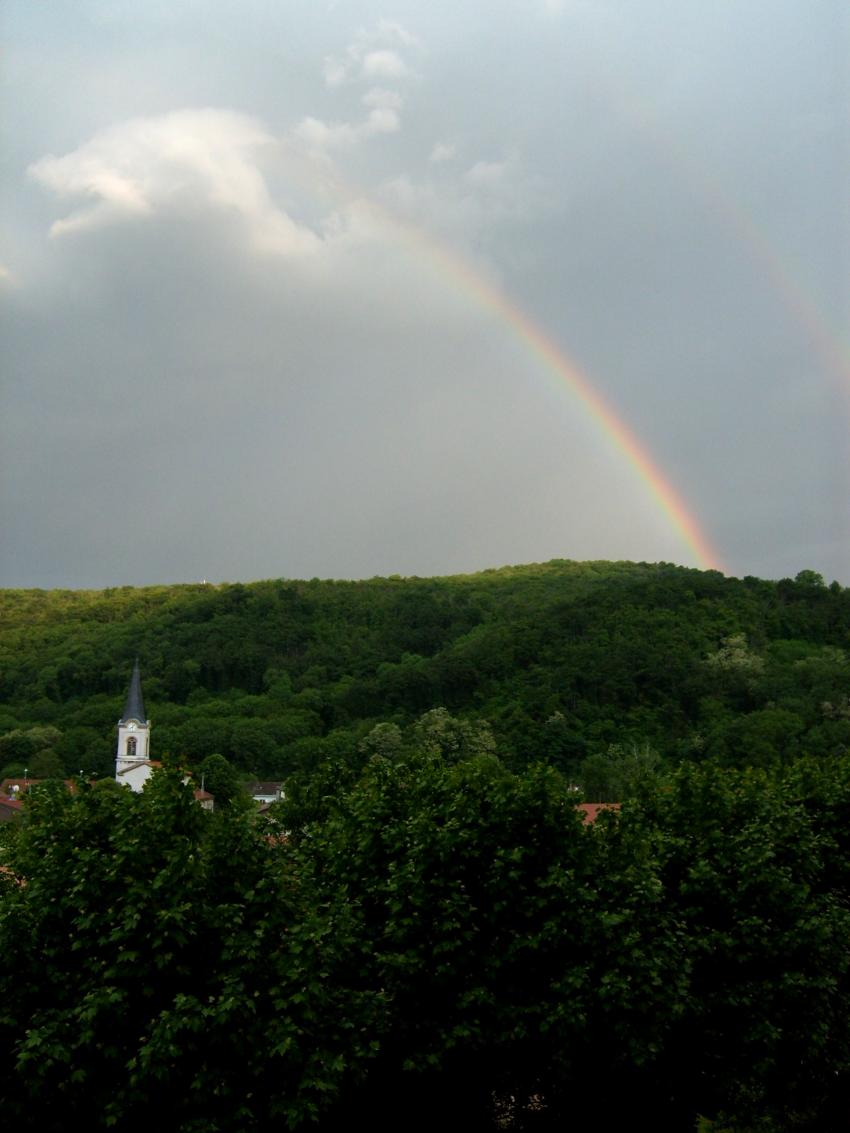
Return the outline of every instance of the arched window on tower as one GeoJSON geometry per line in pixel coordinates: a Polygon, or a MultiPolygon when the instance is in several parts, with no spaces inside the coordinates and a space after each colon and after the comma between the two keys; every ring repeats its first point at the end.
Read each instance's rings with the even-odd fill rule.
{"type": "Polygon", "coordinates": [[[127,738],[126,745],[126,755],[135,757],[137,749],[137,740],[135,736],[131,736],[127,738]]]}

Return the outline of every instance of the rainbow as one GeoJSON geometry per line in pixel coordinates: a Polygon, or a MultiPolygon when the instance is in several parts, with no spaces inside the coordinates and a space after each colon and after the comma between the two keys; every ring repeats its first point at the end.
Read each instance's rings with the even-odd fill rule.
{"type": "MultiPolygon", "coordinates": [[[[559,389],[565,388],[583,409],[614,450],[634,471],[667,524],[686,547],[700,568],[725,571],[720,558],[692,512],[644,446],[608,403],[578,366],[515,301],[489,280],[457,251],[414,223],[400,216],[374,197],[333,172],[323,168],[318,178],[322,190],[345,207],[355,201],[369,212],[379,224],[398,233],[402,243],[415,249],[418,259],[431,263],[439,276],[453,281],[458,290],[469,295],[478,306],[493,313],[552,377],[559,389]]],[[[290,171],[295,174],[294,154],[290,153],[290,171]]],[[[309,180],[315,181],[315,170],[309,180]]]]}
{"type": "Polygon", "coordinates": [[[816,354],[829,372],[838,380],[838,389],[846,395],[850,389],[850,352],[815,300],[798,282],[787,255],[780,254],[762,226],[758,224],[751,211],[730,195],[710,170],[691,153],[675,143],[670,135],[664,133],[649,111],[641,107],[633,94],[613,104],[622,117],[679,178],[721,226],[734,234],[795,322],[807,336],[816,354]]]}
{"type": "Polygon", "coordinates": [[[369,199],[368,204],[378,218],[402,233],[408,243],[413,243],[443,276],[451,278],[461,290],[471,295],[478,304],[493,313],[513,334],[554,379],[560,388],[565,387],[578,402],[615,451],[623,457],[637,475],[659,511],[702,569],[724,570],[720,558],[692,512],[631,429],[625,424],[578,366],[519,305],[455,251],[414,225],[388,212],[384,207],[369,199]]]}

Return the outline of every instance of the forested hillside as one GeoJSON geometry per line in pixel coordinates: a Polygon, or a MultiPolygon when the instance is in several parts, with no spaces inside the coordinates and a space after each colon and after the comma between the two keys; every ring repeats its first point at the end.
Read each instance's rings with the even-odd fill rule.
{"type": "Polygon", "coordinates": [[[800,754],[831,755],[850,746],[850,591],[805,570],[794,579],[771,582],[661,564],[553,562],[446,578],[390,578],[356,582],[271,580],[251,584],[189,585],[86,591],[2,591],[0,599],[0,767],[5,774],[112,773],[115,729],[135,656],[140,658],[154,757],[170,754],[192,764],[217,751],[244,771],[275,779],[315,767],[325,758],[354,760],[373,727],[386,722],[408,730],[426,711],[442,706],[454,717],[487,721],[504,762],[517,769],[542,759],[583,780],[590,795],[614,794],[631,761],[715,760],[728,765],[777,766],[800,754]]]}

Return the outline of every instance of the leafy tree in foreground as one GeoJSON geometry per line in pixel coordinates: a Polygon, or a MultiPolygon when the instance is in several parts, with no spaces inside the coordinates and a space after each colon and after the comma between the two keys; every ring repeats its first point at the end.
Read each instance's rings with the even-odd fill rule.
{"type": "Polygon", "coordinates": [[[818,1131],[845,1129],[850,1105],[850,1012],[850,900],[848,838],[832,815],[837,807],[847,819],[849,763],[825,775],[810,761],[797,765],[788,780],[778,780],[756,771],[723,771],[715,767],[682,767],[670,789],[644,799],[643,809],[624,816],[624,826],[645,824],[647,834],[656,840],[667,906],[680,929],[688,975],[687,993],[658,1068],[659,1095],[668,1097],[684,1122],[701,1112],[737,1129],[807,1130],[818,1131]],[[801,798],[803,783],[808,783],[808,807],[801,798]]]}
{"type": "Polygon", "coordinates": [[[539,768],[514,776],[492,755],[483,754],[450,765],[434,755],[413,755],[394,761],[376,756],[328,816],[297,832],[296,865],[316,903],[333,895],[356,916],[356,943],[346,980],[354,986],[383,991],[385,1010],[376,1036],[381,1045],[364,1086],[343,1094],[336,1117],[326,1127],[361,1121],[378,1128],[433,1128],[449,1119],[457,1128],[490,1129],[499,1115],[514,1127],[562,1127],[577,1107],[576,1088],[580,1083],[591,1099],[627,1069],[651,1061],[682,991],[676,937],[667,923],[652,860],[635,845],[602,847],[606,834],[584,828],[567,784],[553,769],[539,768]]]}
{"type": "Polygon", "coordinates": [[[279,829],[234,806],[210,815],[199,810],[177,772],[160,771],[140,796],[107,781],[69,793],[57,782],[32,793],[20,824],[7,824],[0,847],[0,951],[8,968],[0,1016],[3,1114],[15,1130],[148,1129],[189,1133],[351,1128],[563,1130],[573,1124],[687,1133],[701,1116],[734,1133],[834,1133],[846,1129],[850,1096],[850,760],[799,762],[784,775],[686,767],[653,786],[650,776],[622,810],[584,825],[567,782],[549,766],[512,772],[470,732],[440,714],[437,731],[446,750],[417,751],[393,730],[374,731],[355,762],[327,764],[299,798],[279,804],[279,829]]]}
{"type": "Polygon", "coordinates": [[[140,795],[107,782],[69,794],[63,786],[34,792],[23,825],[7,837],[0,918],[0,948],[9,974],[0,1011],[0,1057],[3,1067],[3,1112],[14,1128],[39,1130],[155,1128],[186,1131],[238,1131],[304,1124],[317,1117],[351,1065],[349,1034],[357,1032],[361,1012],[355,999],[341,1007],[333,957],[347,942],[346,911],[299,910],[298,886],[286,864],[284,848],[260,832],[245,813],[204,814],[176,773],[160,772],[140,795]]]}

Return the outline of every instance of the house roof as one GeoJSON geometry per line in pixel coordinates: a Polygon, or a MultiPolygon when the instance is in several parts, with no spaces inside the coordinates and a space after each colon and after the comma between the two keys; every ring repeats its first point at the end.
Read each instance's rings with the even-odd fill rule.
{"type": "MultiPolygon", "coordinates": [[[[3,779],[0,783],[0,795],[6,796],[10,796],[14,790],[15,796],[27,791],[33,786],[38,785],[46,781],[44,779],[28,777],[26,778],[9,778],[3,779]]],[[[76,786],[74,779],[64,779],[63,781],[68,789],[73,791],[76,786]]]]}
{"type": "Polygon", "coordinates": [[[141,723],[146,721],[145,711],[143,703],[139,663],[137,658],[134,665],[123,714],[119,722],[120,723],[133,719],[141,723]]]}
{"type": "Polygon", "coordinates": [[[22,802],[18,800],[9,798],[0,798],[0,821],[6,821],[11,819],[22,810],[23,806],[22,802]]]}
{"type": "Polygon", "coordinates": [[[137,760],[124,767],[116,773],[116,777],[123,775],[145,766],[150,767],[155,769],[161,767],[161,761],[143,760],[137,760]]]}
{"type": "Polygon", "coordinates": [[[30,786],[41,781],[41,780],[29,778],[5,778],[0,783],[0,792],[5,796],[10,796],[13,792],[17,794],[24,791],[30,786]]]}
{"type": "Polygon", "coordinates": [[[248,792],[251,796],[264,795],[280,795],[283,786],[283,782],[265,781],[255,781],[247,785],[248,792]]]}
{"type": "Polygon", "coordinates": [[[582,819],[584,823],[593,823],[601,812],[605,810],[619,811],[622,804],[616,802],[612,803],[601,802],[603,803],[579,803],[577,808],[582,815],[582,819]]]}

